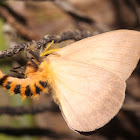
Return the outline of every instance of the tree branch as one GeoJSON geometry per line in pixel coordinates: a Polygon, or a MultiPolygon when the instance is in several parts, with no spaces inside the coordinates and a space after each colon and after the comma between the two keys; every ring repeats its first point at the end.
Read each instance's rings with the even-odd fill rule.
{"type": "Polygon", "coordinates": [[[64,134],[66,133],[60,133],[58,134],[54,131],[49,129],[37,128],[16,128],[4,127],[0,127],[0,133],[7,134],[5,135],[17,136],[15,137],[20,136],[26,135],[31,136],[46,136],[50,138],[54,138],[61,139],[65,137],[68,138],[71,136],[64,134]]]}
{"type": "Polygon", "coordinates": [[[1,4],[0,5],[0,16],[15,28],[19,34],[28,40],[37,40],[39,37],[36,35],[26,27],[24,27],[26,26],[22,24],[17,21],[15,17],[13,17],[13,16],[6,8],[6,7],[1,4]]]}
{"type": "MultiPolygon", "coordinates": [[[[50,41],[54,40],[54,42],[59,43],[57,42],[61,42],[63,41],[72,39],[77,41],[78,40],[94,35],[96,34],[94,33],[92,33],[88,31],[70,31],[66,32],[61,33],[63,34],[55,35],[45,35],[44,38],[36,42],[39,46],[43,46],[49,42],[52,42],[50,41]]],[[[8,57],[11,57],[24,49],[28,44],[26,43],[21,43],[17,45],[11,49],[8,49],[4,51],[0,51],[0,59],[8,57]]]]}
{"type": "Polygon", "coordinates": [[[73,6],[69,1],[65,0],[53,0],[54,3],[61,9],[66,13],[68,14],[76,20],[77,20],[88,23],[89,24],[94,24],[95,22],[89,17],[84,13],[73,6]]]}
{"type": "Polygon", "coordinates": [[[123,110],[130,111],[135,111],[133,112],[137,111],[135,112],[140,111],[140,103],[139,102],[135,102],[130,104],[126,103],[123,105],[123,110]]]}
{"type": "MultiPolygon", "coordinates": [[[[85,22],[89,24],[93,24],[94,22],[94,21],[81,11],[76,8],[67,0],[30,0],[35,2],[39,2],[44,1],[42,2],[46,1],[47,3],[47,1],[54,2],[54,4],[55,4],[61,9],[68,14],[74,18],[76,18],[77,21],[77,19],[84,22],[85,22]]],[[[15,0],[18,1],[27,1],[25,0],[15,0]]]]}
{"type": "MultiPolygon", "coordinates": [[[[68,0],[30,0],[36,2],[41,2],[48,1],[52,2],[57,6],[64,12],[69,15],[77,22],[77,21],[84,22],[88,24],[89,24],[89,25],[94,27],[96,31],[100,32],[100,33],[104,31],[99,27],[97,25],[95,21],[83,12],[78,9],[71,4],[68,0]]],[[[25,0],[15,0],[18,1],[27,1],[25,0]]]]}
{"type": "Polygon", "coordinates": [[[35,114],[44,112],[48,111],[53,112],[59,112],[59,110],[58,106],[50,106],[44,105],[40,105],[38,106],[23,106],[17,107],[19,106],[15,107],[10,107],[8,106],[0,107],[0,115],[6,114],[9,115],[13,116],[16,115],[32,114],[35,114]]]}

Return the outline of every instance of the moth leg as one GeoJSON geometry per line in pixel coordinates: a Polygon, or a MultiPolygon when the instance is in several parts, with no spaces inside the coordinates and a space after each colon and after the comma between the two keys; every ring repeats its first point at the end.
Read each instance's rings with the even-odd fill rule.
{"type": "Polygon", "coordinates": [[[27,57],[28,61],[30,61],[34,66],[34,67],[38,69],[38,64],[29,57],[27,57]]]}
{"type": "Polygon", "coordinates": [[[23,67],[25,66],[19,66],[17,67],[12,68],[14,69],[25,68],[23,67]]]}
{"type": "Polygon", "coordinates": [[[27,53],[29,52],[32,56],[34,56],[35,59],[40,62],[39,57],[31,50],[30,50],[29,46],[30,45],[26,46],[24,50],[25,56],[25,58],[33,64],[35,68],[38,68],[38,64],[29,57],[28,57],[27,53]]]}
{"type": "Polygon", "coordinates": [[[29,50],[29,53],[33,56],[34,56],[35,59],[39,62],[40,62],[40,56],[39,56],[34,52],[31,50],[29,50]]]}
{"type": "Polygon", "coordinates": [[[22,72],[20,72],[16,70],[11,70],[9,71],[14,72],[22,76],[24,76],[24,73],[22,72]]]}
{"type": "Polygon", "coordinates": [[[27,45],[24,50],[25,57],[26,59],[28,55],[27,54],[27,50],[29,50],[29,46],[27,45]]]}
{"type": "Polygon", "coordinates": [[[14,72],[22,76],[24,76],[24,72],[20,72],[16,69],[21,69],[19,68],[24,69],[25,66],[18,66],[20,67],[16,67],[9,71],[14,72]]]}

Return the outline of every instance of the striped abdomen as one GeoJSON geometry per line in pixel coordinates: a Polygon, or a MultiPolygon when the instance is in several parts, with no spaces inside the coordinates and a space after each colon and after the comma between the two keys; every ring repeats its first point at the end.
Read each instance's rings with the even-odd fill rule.
{"type": "Polygon", "coordinates": [[[19,94],[17,93],[21,94],[22,98],[23,99],[24,99],[28,96],[38,97],[36,96],[39,95],[41,91],[46,92],[48,92],[49,88],[47,81],[44,81],[44,79],[39,77],[40,76],[36,76],[36,77],[32,79],[32,78],[21,79],[12,77],[7,75],[1,74],[0,79],[0,85],[5,89],[6,89],[10,90],[12,94],[19,94]]]}

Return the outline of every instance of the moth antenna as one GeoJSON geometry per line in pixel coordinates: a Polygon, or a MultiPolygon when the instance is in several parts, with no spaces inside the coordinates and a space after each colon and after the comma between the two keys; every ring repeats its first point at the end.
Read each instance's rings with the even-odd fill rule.
{"type": "Polygon", "coordinates": [[[46,45],[46,47],[42,53],[41,52],[40,57],[47,55],[52,54],[61,49],[61,48],[54,49],[48,50],[54,43],[54,40],[52,40],[52,42],[46,45]]]}

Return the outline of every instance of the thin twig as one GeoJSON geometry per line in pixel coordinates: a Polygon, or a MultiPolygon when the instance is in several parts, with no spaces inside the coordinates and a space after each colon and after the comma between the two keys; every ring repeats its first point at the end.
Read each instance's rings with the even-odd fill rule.
{"type": "Polygon", "coordinates": [[[19,34],[28,40],[37,40],[39,37],[27,28],[26,29],[25,25],[22,24],[17,21],[15,17],[13,17],[13,15],[5,8],[7,7],[5,7],[0,4],[0,16],[15,28],[19,34]]]}
{"type": "Polygon", "coordinates": [[[60,34],[56,35],[45,35],[43,39],[45,43],[47,43],[53,40],[55,40],[53,41],[57,43],[60,42],[67,40],[76,40],[74,41],[80,40],[84,38],[89,37],[97,34],[95,33],[94,33],[87,31],[80,31],[76,30],[78,31],[71,31],[63,32],[63,33],[59,35],[60,34]]]}
{"type": "Polygon", "coordinates": [[[123,106],[123,110],[132,111],[136,112],[134,111],[140,111],[140,103],[139,102],[135,102],[131,104],[125,103],[123,106]]]}
{"type": "Polygon", "coordinates": [[[129,0],[131,5],[133,8],[133,10],[137,18],[136,18],[138,22],[138,26],[140,23],[140,8],[136,1],[137,0],[129,0]]]}
{"type": "Polygon", "coordinates": [[[14,55],[23,50],[27,45],[26,43],[21,43],[17,45],[12,48],[6,49],[8,50],[0,51],[0,59],[13,56],[14,55]]]}
{"type": "Polygon", "coordinates": [[[53,0],[56,5],[61,9],[72,17],[76,20],[77,20],[88,23],[89,24],[94,24],[95,22],[89,17],[84,13],[73,6],[69,1],[65,0],[53,0]]]}
{"type": "Polygon", "coordinates": [[[0,115],[6,114],[12,116],[17,115],[32,114],[42,113],[47,111],[54,112],[59,112],[59,110],[57,106],[50,106],[44,105],[40,105],[38,106],[26,106],[12,107],[7,106],[1,107],[0,108],[0,115]]]}
{"type": "MultiPolygon", "coordinates": [[[[84,22],[88,24],[94,28],[94,29],[100,33],[104,32],[103,31],[96,23],[94,19],[91,18],[86,14],[80,10],[78,9],[69,2],[71,1],[65,0],[30,0],[36,2],[41,2],[48,1],[52,2],[57,6],[64,12],[69,15],[77,22],[77,21],[84,22]]],[[[25,0],[15,0],[18,1],[27,1],[25,0]]]]}
{"type": "MultiPolygon", "coordinates": [[[[57,42],[61,42],[63,41],[72,39],[77,41],[78,40],[91,36],[96,34],[97,33],[92,33],[88,31],[70,31],[66,32],[61,33],[63,34],[55,35],[45,35],[44,38],[36,42],[39,46],[43,46],[49,42],[52,42],[50,41],[54,40],[54,42],[59,43],[57,42]]],[[[21,43],[11,49],[8,49],[4,51],[0,51],[0,59],[8,57],[11,57],[24,49],[28,44],[26,43],[21,43]]]]}
{"type": "MultiPolygon", "coordinates": [[[[29,1],[39,2],[44,1],[42,2],[46,1],[47,3],[47,1],[54,2],[54,4],[55,4],[61,9],[68,14],[74,18],[76,18],[77,21],[77,19],[84,22],[85,22],[89,24],[93,24],[95,22],[93,20],[84,13],[76,8],[67,0],[31,0],[29,1]]],[[[25,0],[15,0],[18,1],[27,1],[25,0]]]]}
{"type": "MultiPolygon", "coordinates": [[[[14,9],[7,4],[3,3],[0,3],[0,5],[7,9],[11,15],[15,17],[17,21],[21,23],[22,24],[27,25],[27,21],[24,16],[15,11],[14,9]]],[[[1,1],[0,0],[0,2],[1,2],[1,1]]]]}
{"type": "Polygon", "coordinates": [[[50,138],[54,138],[61,139],[65,137],[67,138],[71,136],[69,136],[64,133],[60,133],[58,134],[54,131],[49,129],[37,128],[16,128],[4,127],[0,127],[0,133],[7,134],[5,135],[17,136],[15,137],[20,136],[26,135],[31,136],[46,136],[50,138]]]}

